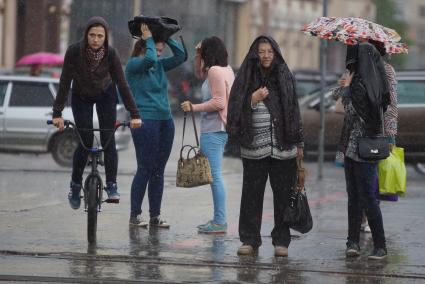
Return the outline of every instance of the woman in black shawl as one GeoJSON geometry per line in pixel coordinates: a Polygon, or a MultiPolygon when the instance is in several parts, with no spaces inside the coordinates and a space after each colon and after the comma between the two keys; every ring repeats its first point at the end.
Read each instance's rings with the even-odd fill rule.
{"type": "Polygon", "coordinates": [[[359,243],[362,217],[362,209],[365,211],[372,234],[374,246],[373,252],[369,255],[369,259],[384,259],[387,255],[386,243],[381,211],[376,195],[377,161],[367,161],[360,158],[358,154],[358,138],[365,136],[375,136],[382,133],[383,115],[390,101],[388,84],[384,65],[380,55],[374,46],[368,43],[362,43],[355,46],[347,46],[346,68],[351,72],[341,82],[343,86],[337,90],[337,96],[341,96],[345,111],[344,123],[339,146],[339,150],[344,154],[344,166],[348,198],[348,231],[346,255],[350,257],[360,255],[359,243]]]}
{"type": "Polygon", "coordinates": [[[229,139],[241,145],[241,155],[243,163],[243,184],[239,224],[239,233],[240,239],[243,244],[238,250],[238,255],[245,255],[252,254],[261,244],[260,232],[262,216],[264,193],[267,180],[269,175],[273,193],[275,226],[271,234],[276,256],[287,256],[289,243],[291,239],[288,225],[283,222],[283,213],[288,203],[289,190],[295,184],[297,167],[296,158],[302,159],[303,153],[303,134],[299,108],[295,88],[295,80],[284,60],[276,42],[270,36],[260,36],[253,42],[247,55],[238,72],[230,93],[227,119],[227,131],[229,135],[229,139]]]}

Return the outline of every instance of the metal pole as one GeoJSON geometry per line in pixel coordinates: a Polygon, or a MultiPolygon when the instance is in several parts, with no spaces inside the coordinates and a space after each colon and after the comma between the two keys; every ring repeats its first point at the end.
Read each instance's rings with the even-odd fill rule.
{"type": "MultiPolygon", "coordinates": [[[[320,51],[320,62],[321,84],[320,105],[320,122],[319,137],[318,170],[318,174],[317,179],[320,180],[323,178],[324,148],[325,121],[325,104],[324,106],[325,99],[324,94],[325,96],[326,78],[326,57],[327,41],[321,38],[320,51]]],[[[328,0],[323,0],[323,16],[325,17],[327,16],[328,0]]]]}
{"type": "Polygon", "coordinates": [[[142,14],[142,0],[133,0],[133,16],[140,16],[138,15],[142,14]]]}

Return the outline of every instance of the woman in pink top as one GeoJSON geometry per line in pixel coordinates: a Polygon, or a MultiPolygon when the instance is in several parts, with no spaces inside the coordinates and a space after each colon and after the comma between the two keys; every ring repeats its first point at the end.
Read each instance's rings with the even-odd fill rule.
{"type": "Polygon", "coordinates": [[[199,233],[215,234],[220,233],[226,233],[227,229],[226,212],[226,191],[222,176],[222,162],[224,150],[228,137],[225,130],[227,119],[227,108],[230,90],[234,80],[234,72],[227,62],[228,54],[225,46],[223,42],[220,38],[214,36],[205,39],[196,46],[195,65],[195,70],[198,77],[205,79],[202,86],[203,102],[199,104],[193,104],[189,101],[185,101],[180,105],[185,112],[192,110],[195,112],[201,112],[201,127],[200,146],[202,151],[209,159],[213,181],[211,185],[214,207],[214,214],[213,219],[204,224],[198,226],[199,233]]]}

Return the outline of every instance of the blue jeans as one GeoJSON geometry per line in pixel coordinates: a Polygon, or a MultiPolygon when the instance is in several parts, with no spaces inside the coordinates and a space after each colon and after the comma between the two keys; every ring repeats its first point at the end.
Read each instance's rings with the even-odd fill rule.
{"type": "Polygon", "coordinates": [[[175,129],[173,119],[168,120],[143,120],[143,124],[141,128],[131,130],[136,153],[137,165],[137,171],[132,183],[131,190],[131,216],[136,216],[142,213],[141,206],[146,190],[148,186],[149,209],[150,217],[155,217],[160,215],[161,206],[164,184],[164,173],[165,167],[170,155],[173,143],[175,129]]]}
{"type": "Polygon", "coordinates": [[[360,232],[362,216],[362,211],[364,208],[371,230],[374,246],[376,248],[386,248],[386,243],[382,217],[376,192],[377,163],[358,162],[346,157],[344,161],[344,165],[348,198],[348,240],[347,244],[352,243],[359,244],[360,232]]]}
{"type": "Polygon", "coordinates": [[[200,143],[201,151],[206,155],[208,159],[210,164],[213,181],[211,185],[214,207],[214,213],[213,222],[216,224],[226,224],[226,191],[223,180],[222,173],[222,162],[223,158],[224,148],[227,142],[228,136],[226,132],[214,132],[210,133],[201,133],[200,139],[200,143]]]}

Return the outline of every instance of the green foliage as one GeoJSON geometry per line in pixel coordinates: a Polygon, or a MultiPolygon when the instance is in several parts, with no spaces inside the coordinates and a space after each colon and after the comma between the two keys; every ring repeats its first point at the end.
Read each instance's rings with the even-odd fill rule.
{"type": "MultiPolygon", "coordinates": [[[[395,30],[399,33],[402,38],[402,42],[406,42],[409,46],[413,43],[407,37],[408,26],[406,22],[400,20],[395,17],[396,13],[396,7],[395,3],[391,0],[372,0],[376,7],[376,23],[377,23],[395,30]]],[[[397,69],[401,69],[404,67],[406,60],[406,55],[391,55],[391,62],[393,66],[397,69]]]]}

